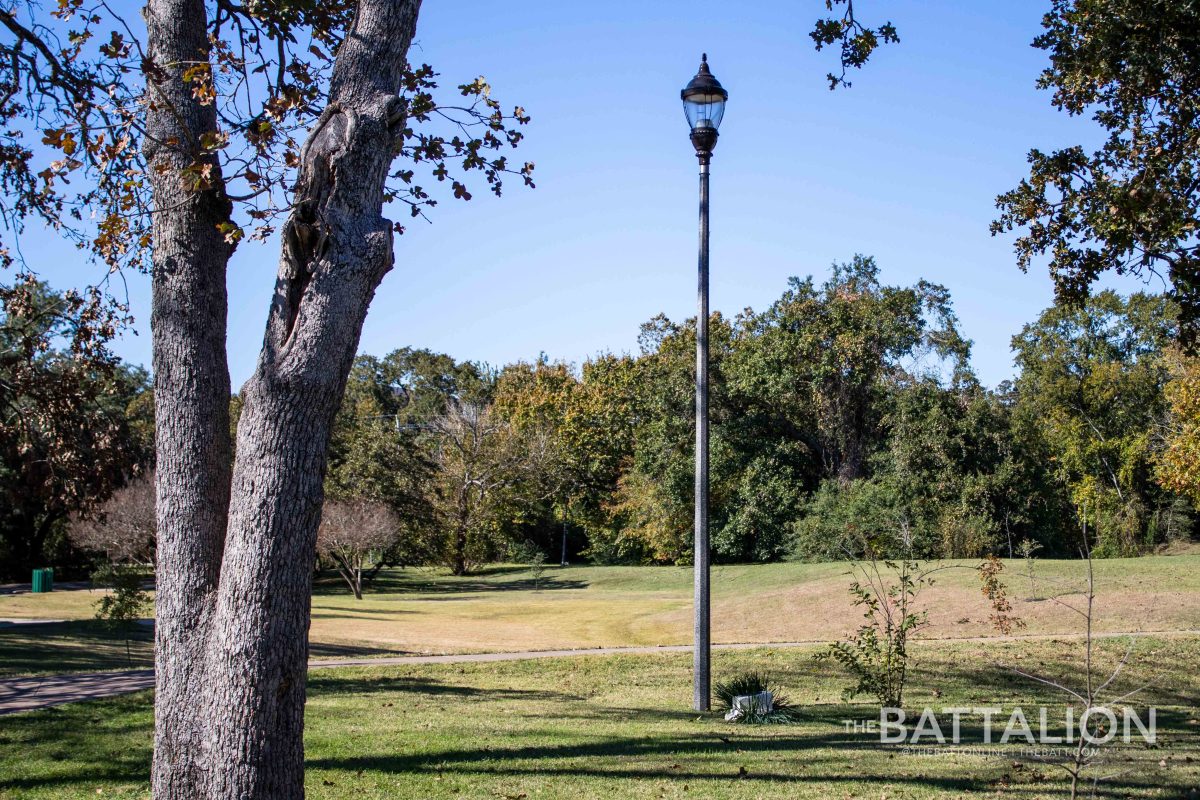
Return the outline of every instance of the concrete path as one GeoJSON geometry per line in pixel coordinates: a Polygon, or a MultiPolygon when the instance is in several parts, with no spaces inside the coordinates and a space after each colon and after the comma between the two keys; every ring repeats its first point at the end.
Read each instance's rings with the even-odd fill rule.
{"type": "Polygon", "coordinates": [[[1,679],[0,684],[0,715],[33,710],[61,704],[108,697],[154,687],[154,670],[138,670],[86,674],[76,673],[60,675],[1,679]]]}
{"type": "MultiPolygon", "coordinates": [[[[0,595],[8,595],[32,593],[32,583],[10,583],[8,584],[0,584],[0,595]]],[[[54,584],[54,591],[81,590],[92,589],[92,584],[87,581],[56,581],[54,584]]]]}
{"type": "MultiPolygon", "coordinates": [[[[0,679],[0,715],[33,710],[61,704],[102,698],[154,688],[154,670],[132,670],[112,672],[11,678],[0,679]]],[[[613,647],[441,655],[427,655],[341,659],[321,659],[309,661],[309,669],[406,665],[491,662],[601,655],[669,653],[691,651],[692,645],[667,645],[661,646],[613,647]]],[[[1080,639],[1084,634],[1024,634],[1024,635],[927,639],[923,642],[988,642],[1024,640],[1080,639]]],[[[732,650],[807,647],[828,642],[814,641],[733,643],[712,645],[714,650],[732,650]]],[[[1095,638],[1154,636],[1200,636],[1199,630],[1096,633],[1095,638]]]]}

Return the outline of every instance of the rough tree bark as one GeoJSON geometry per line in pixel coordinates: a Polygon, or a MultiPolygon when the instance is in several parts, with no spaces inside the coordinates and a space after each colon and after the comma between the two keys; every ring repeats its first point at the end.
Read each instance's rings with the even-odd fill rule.
{"type": "Polygon", "coordinates": [[[255,373],[243,389],[244,405],[239,423],[228,529],[208,666],[210,689],[205,717],[212,726],[208,752],[211,796],[227,798],[286,798],[303,796],[303,730],[311,577],[330,429],[342,395],[370,300],[393,261],[391,224],[382,215],[385,182],[404,123],[399,93],[406,53],[415,28],[419,4],[416,0],[364,0],[338,53],[327,108],[305,144],[292,214],[283,231],[283,254],[263,347],[255,373]]]}
{"type": "MultiPolygon", "coordinates": [[[[219,192],[185,193],[175,169],[155,181],[156,229],[154,300],[156,399],[159,429],[159,608],[154,795],[174,800],[303,798],[303,731],[311,577],[329,435],[370,301],[393,260],[391,224],[382,216],[384,185],[405,122],[398,94],[420,0],[362,0],[335,62],[328,106],[304,146],[292,214],[283,231],[283,253],[263,347],[254,375],[245,386],[231,483],[228,470],[228,373],[225,361],[225,267],[230,249],[215,231],[229,211],[219,192]]],[[[174,121],[161,108],[152,112],[159,133],[184,126],[190,141],[211,122],[211,107],[197,106],[177,74],[183,65],[207,58],[202,0],[150,0],[147,21],[154,63],[168,73],[174,121]]]]}
{"type": "Polygon", "coordinates": [[[229,502],[230,454],[228,414],[230,386],[226,352],[226,268],[232,250],[215,226],[229,219],[231,208],[223,194],[219,163],[212,161],[214,190],[197,192],[185,185],[181,170],[193,161],[188,152],[204,133],[217,130],[215,108],[198,103],[181,75],[190,65],[209,61],[204,0],[152,0],[145,9],[149,58],[155,69],[149,73],[145,149],[155,199],[152,316],[153,358],[156,416],[157,479],[156,484],[157,543],[155,743],[152,782],[154,797],[191,798],[203,796],[204,778],[197,760],[204,734],[195,703],[206,687],[204,669],[208,629],[214,607],[229,502]],[[165,146],[176,139],[183,147],[165,146]]]}

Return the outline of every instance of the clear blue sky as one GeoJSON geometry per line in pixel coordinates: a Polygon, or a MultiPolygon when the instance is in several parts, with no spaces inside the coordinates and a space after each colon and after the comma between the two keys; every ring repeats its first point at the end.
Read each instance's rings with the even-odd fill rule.
{"type": "MultiPolygon", "coordinates": [[[[900,30],[901,44],[882,49],[848,90],[828,91],[825,74],[836,67],[834,52],[815,53],[807,33],[825,5],[819,0],[737,3],[700,0],[590,3],[532,1],[512,4],[465,1],[424,4],[413,60],[431,62],[450,86],[484,74],[504,104],[521,103],[534,118],[517,158],[536,161],[536,191],[513,184],[499,200],[481,189],[469,204],[446,199],[432,214],[433,224],[414,223],[396,243],[396,266],[378,291],[362,337],[361,352],[381,354],[408,344],[496,364],[546,355],[576,363],[600,351],[635,351],[638,325],[660,311],[678,320],[695,314],[696,170],[678,93],[695,71],[701,50],[731,95],[713,165],[712,306],[725,313],[764,307],[782,292],[790,275],[827,275],[829,263],[861,253],[875,256],[887,283],[908,284],[924,278],[949,286],[964,334],[974,341],[974,366],[986,385],[1012,377],[1010,337],[1053,299],[1044,267],[1023,275],[1015,266],[1010,240],[989,237],[994,197],[1023,177],[1026,151],[1095,139],[1092,124],[1057,112],[1033,85],[1045,56],[1030,47],[1047,0],[860,0],[858,12],[867,19],[891,18],[900,30]]],[[[278,245],[242,244],[230,267],[230,360],[235,389],[250,375],[258,352],[277,263],[278,245]]],[[[76,253],[36,233],[25,239],[26,255],[54,285],[78,284],[89,275],[76,253]]],[[[148,278],[128,277],[138,336],[127,335],[116,348],[128,361],[150,364],[148,278]]]]}

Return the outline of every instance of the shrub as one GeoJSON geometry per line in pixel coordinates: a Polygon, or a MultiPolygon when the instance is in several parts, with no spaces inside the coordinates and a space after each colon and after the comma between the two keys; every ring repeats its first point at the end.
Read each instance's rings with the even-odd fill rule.
{"type": "Polygon", "coordinates": [[[833,643],[827,651],[817,655],[819,659],[832,658],[842,665],[857,682],[843,690],[844,701],[864,693],[874,696],[882,707],[901,707],[909,665],[908,641],[926,624],[926,613],[915,608],[915,601],[921,589],[933,582],[916,561],[909,559],[876,561],[869,551],[868,560],[853,567],[850,590],[856,607],[862,608],[865,621],[848,640],[833,643]]]}
{"type": "Polygon", "coordinates": [[[894,483],[885,479],[868,478],[843,485],[834,480],[823,482],[804,508],[804,514],[796,526],[794,555],[803,560],[832,561],[863,557],[867,554],[867,542],[872,542],[878,557],[897,557],[915,552],[929,555],[937,551],[937,534],[921,509],[907,503],[894,483]],[[906,530],[905,544],[901,544],[893,534],[901,526],[906,530]]]}
{"type": "Polygon", "coordinates": [[[132,667],[133,663],[130,640],[134,624],[152,609],[149,594],[142,588],[143,574],[138,568],[123,564],[113,564],[105,563],[93,572],[92,579],[94,585],[110,589],[96,604],[96,618],[103,621],[111,630],[123,631],[128,665],[132,667]]]}
{"type": "Polygon", "coordinates": [[[540,582],[545,573],[546,554],[537,544],[529,540],[517,544],[510,544],[509,549],[509,559],[517,563],[528,565],[535,590],[540,589],[540,582]]]}
{"type": "Polygon", "coordinates": [[[717,701],[718,710],[726,713],[733,708],[734,698],[741,696],[751,696],[766,692],[771,692],[773,708],[769,711],[752,706],[747,712],[733,721],[745,724],[782,724],[794,721],[796,714],[796,710],[789,701],[772,683],[765,673],[746,672],[735,676],[728,681],[716,683],[713,690],[717,701]]]}

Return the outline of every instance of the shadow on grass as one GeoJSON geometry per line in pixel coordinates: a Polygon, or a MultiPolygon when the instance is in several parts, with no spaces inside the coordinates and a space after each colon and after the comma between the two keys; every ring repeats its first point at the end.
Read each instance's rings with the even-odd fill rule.
{"type": "MultiPolygon", "coordinates": [[[[581,706],[579,696],[551,691],[476,688],[420,678],[343,677],[327,674],[311,678],[313,693],[338,695],[371,693],[392,694],[399,707],[405,692],[484,700],[558,701],[565,705],[542,714],[547,722],[566,721],[568,732],[543,728],[506,734],[499,747],[479,742],[422,753],[370,752],[369,738],[359,740],[360,755],[308,758],[309,769],[406,775],[444,773],[493,778],[550,777],[607,780],[684,780],[698,788],[730,781],[759,785],[776,797],[786,785],[827,788],[825,796],[838,796],[847,791],[889,794],[901,786],[960,794],[1002,792],[1007,796],[1049,798],[1066,797],[1062,783],[1030,782],[1030,771],[1015,769],[1008,758],[987,761],[983,766],[958,765],[947,768],[943,759],[892,758],[873,735],[847,732],[843,721],[869,712],[866,706],[831,705],[805,708],[796,726],[707,726],[694,732],[593,735],[587,732],[586,722],[677,723],[695,718],[695,713],[678,709],[581,706]]],[[[149,779],[149,694],[137,699],[117,699],[46,711],[0,722],[0,765],[8,761],[10,777],[0,778],[0,793],[45,790],[68,792],[101,784],[147,784],[149,779]],[[10,769],[35,751],[42,774],[10,769]]],[[[1106,782],[1103,787],[1110,796],[1163,790],[1163,776],[1144,770],[1106,782]]],[[[1187,714],[1175,713],[1162,720],[1171,730],[1186,733],[1187,714]]],[[[963,743],[981,740],[981,727],[963,726],[963,743]]]]}
{"type": "Polygon", "coordinates": [[[927,777],[892,775],[873,775],[860,768],[850,768],[841,760],[822,769],[822,762],[831,760],[812,752],[828,748],[859,751],[865,746],[842,734],[801,736],[783,735],[766,738],[723,737],[711,732],[698,734],[626,737],[614,736],[574,743],[470,748],[415,755],[381,754],[309,760],[310,767],[351,771],[367,770],[395,774],[431,772],[517,777],[526,776],[613,779],[660,779],[685,780],[694,784],[743,780],[756,783],[837,785],[848,784],[862,789],[876,781],[889,784],[906,783],[962,792],[990,788],[990,782],[975,777],[927,777]],[[803,761],[805,773],[799,774],[742,768],[739,762],[745,754],[792,754],[803,761]],[[727,752],[731,759],[708,770],[682,768],[675,762],[693,756],[705,759],[715,752],[727,752]]]}
{"type": "MultiPolygon", "coordinates": [[[[78,787],[82,784],[110,783],[115,784],[149,784],[150,776],[149,771],[151,756],[150,748],[146,747],[143,754],[138,756],[138,763],[92,763],[67,770],[58,770],[53,775],[29,777],[13,779],[0,779],[0,792],[19,790],[29,790],[50,789],[54,787],[78,787]]],[[[131,755],[124,760],[132,762],[135,757],[131,755]]]]}
{"type": "Polygon", "coordinates": [[[151,626],[130,625],[114,629],[102,622],[94,620],[76,621],[0,628],[0,676],[115,670],[152,666],[154,632],[151,626]]]}
{"type": "MultiPolygon", "coordinates": [[[[970,699],[990,702],[1005,693],[1019,696],[1024,704],[1060,705],[1073,699],[1066,692],[1014,671],[1018,669],[1027,674],[1045,680],[1053,680],[1082,694],[1086,686],[1086,673],[1081,663],[1082,657],[1005,659],[1001,656],[997,663],[973,665],[966,667],[938,664],[937,683],[979,688],[973,693],[969,687],[964,692],[970,699]]],[[[1134,705],[1200,705],[1200,689],[1196,677],[1192,677],[1187,686],[1165,686],[1155,682],[1155,677],[1165,671],[1174,676],[1195,676],[1194,663],[1184,657],[1155,655],[1153,663],[1139,664],[1136,649],[1117,678],[1106,689],[1101,701],[1131,693],[1128,702],[1134,705]]],[[[1100,684],[1108,680],[1118,659],[1108,658],[1099,661],[1093,672],[1094,680],[1100,684]]],[[[914,686],[909,695],[915,700],[921,697],[920,689],[914,686]]]]}
{"type": "MultiPolygon", "coordinates": [[[[400,594],[448,595],[513,591],[584,589],[590,584],[585,580],[568,578],[555,574],[556,568],[548,568],[542,578],[536,582],[530,577],[528,568],[520,566],[487,566],[465,576],[454,576],[425,569],[404,568],[383,571],[365,591],[365,595],[400,594]]],[[[319,577],[314,588],[314,595],[330,596],[349,592],[336,576],[323,575],[319,577]]]]}
{"type": "Polygon", "coordinates": [[[309,647],[310,658],[342,658],[371,657],[375,656],[384,657],[393,657],[415,654],[410,651],[399,649],[391,649],[361,645],[325,643],[321,642],[310,642],[309,647]]]}
{"type": "MultiPolygon", "coordinates": [[[[1070,793],[1058,770],[1046,761],[1017,760],[1017,746],[1012,744],[1013,757],[991,759],[982,767],[956,764],[948,769],[958,774],[929,774],[947,771],[946,761],[915,758],[904,753],[900,746],[881,744],[874,735],[845,731],[845,717],[863,709],[843,705],[803,711],[795,724],[829,726],[824,731],[797,733],[792,726],[731,726],[694,733],[591,738],[577,742],[545,742],[551,731],[530,732],[529,738],[544,741],[495,747],[486,745],[413,754],[377,753],[346,757],[309,759],[308,767],[351,772],[370,771],[396,775],[430,773],[518,778],[554,776],[611,780],[684,780],[697,785],[735,780],[759,784],[814,785],[832,790],[882,791],[888,796],[900,785],[959,793],[1003,792],[1007,795],[1038,798],[1067,797],[1070,793]],[[781,772],[758,761],[748,769],[741,762],[756,762],[748,756],[762,756],[769,765],[786,755],[800,764],[797,772],[781,772]],[[711,768],[681,767],[678,762],[692,758],[711,768]],[[866,759],[872,753],[885,760],[871,766],[866,759]],[[721,762],[712,762],[713,754],[730,756],[721,762]]],[[[635,708],[607,708],[600,714],[551,714],[548,719],[591,721],[604,717],[641,721],[695,718],[695,713],[635,708]]],[[[1133,792],[1160,792],[1166,786],[1143,768],[1106,779],[1102,785],[1105,796],[1125,796],[1133,792]]],[[[983,727],[964,725],[961,730],[964,747],[976,746],[983,741],[983,727]]],[[[1183,725],[1184,715],[1170,715],[1172,725],[1183,725]]]]}
{"type": "Polygon", "coordinates": [[[331,606],[321,606],[312,608],[312,618],[317,619],[348,619],[361,621],[365,620],[382,621],[389,621],[399,616],[420,613],[412,610],[401,610],[370,608],[358,609],[353,607],[331,606]],[[345,613],[328,613],[330,612],[347,612],[345,613]]]}
{"type": "Polygon", "coordinates": [[[482,688],[446,683],[433,678],[399,677],[381,676],[377,677],[359,676],[343,677],[330,672],[323,671],[310,673],[308,683],[310,694],[345,694],[359,696],[386,693],[408,693],[430,695],[443,695],[480,700],[571,701],[581,701],[586,699],[580,696],[556,691],[495,688],[482,688]]]}
{"type": "Polygon", "coordinates": [[[0,717],[0,798],[30,790],[51,790],[56,798],[100,795],[95,785],[135,784],[148,787],[150,774],[152,717],[150,692],[68,706],[58,706],[31,713],[0,717]]]}

